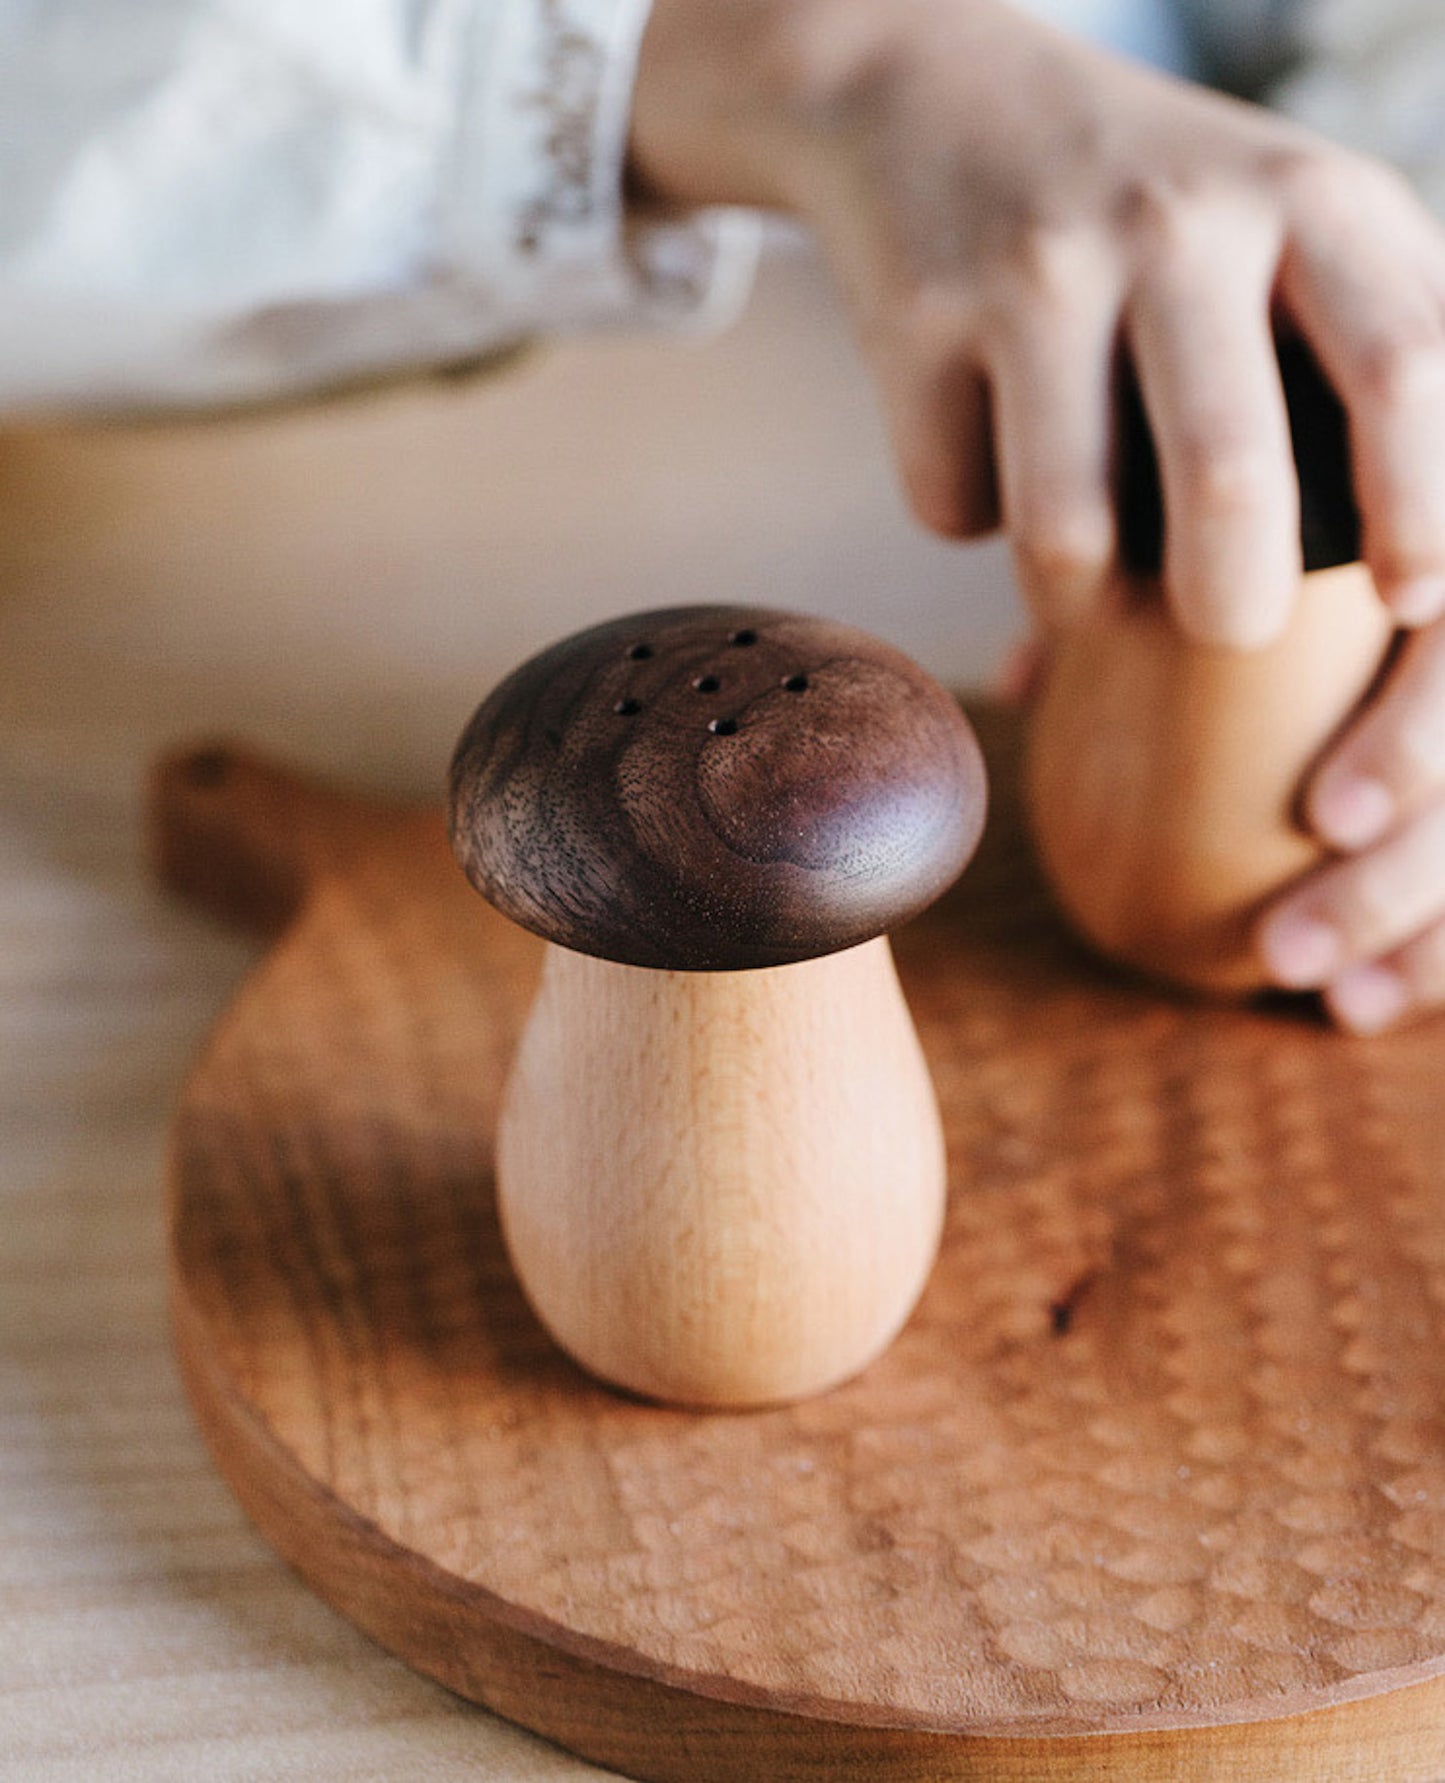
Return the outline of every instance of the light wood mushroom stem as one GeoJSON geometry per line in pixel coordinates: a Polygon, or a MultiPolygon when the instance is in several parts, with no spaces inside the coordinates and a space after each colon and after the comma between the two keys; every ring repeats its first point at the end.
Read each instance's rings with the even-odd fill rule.
{"type": "Polygon", "coordinates": [[[804,1397],[849,1378],[883,1350],[907,1318],[927,1278],[940,1241],[945,1185],[944,1147],[935,1094],[885,937],[850,950],[783,967],[725,974],[647,971],[548,946],[543,977],[508,1087],[498,1139],[499,1194],[505,1235],[520,1279],[536,1311],[561,1346],[593,1373],[645,1396],[692,1405],[749,1406],[804,1397]]]}
{"type": "Polygon", "coordinates": [[[1214,993],[1239,994],[1261,987],[1266,978],[1254,948],[1253,931],[1267,901],[1328,854],[1302,823],[1300,805],[1308,775],[1376,677],[1393,631],[1368,569],[1356,563],[1305,576],[1288,630],[1276,643],[1251,653],[1209,648],[1186,639],[1161,598],[1126,599],[1112,616],[1077,628],[1056,650],[1033,718],[1028,778],[1032,824],[1044,869],[1067,916],[1103,954],[1158,976],[1214,993]]]}

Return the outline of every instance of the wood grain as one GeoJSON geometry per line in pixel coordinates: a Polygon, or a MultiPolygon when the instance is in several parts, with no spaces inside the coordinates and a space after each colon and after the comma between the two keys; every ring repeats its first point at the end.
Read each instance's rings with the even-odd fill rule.
{"type": "Polygon", "coordinates": [[[955,702],[903,653],[855,627],[756,607],[701,606],[630,615],[583,631],[539,653],[511,674],[477,710],[458,745],[451,774],[453,845],[472,883],[516,922],[564,946],[620,962],[664,969],[722,971],[779,965],[854,946],[888,931],[929,904],[961,871],[977,842],[984,818],[985,786],[977,745],[955,702]]]}
{"type": "Polygon", "coordinates": [[[921,1294],[938,1250],[946,1185],[945,1149],[937,1100],[884,936],[867,944],[789,966],[728,973],[668,973],[621,965],[551,946],[503,1100],[496,1143],[497,1196],[508,1252],[530,1303],[568,1353],[603,1379],[667,1403],[740,1408],[787,1401],[823,1391],[856,1374],[892,1340],[921,1294]]]}
{"type": "MultiPolygon", "coordinates": [[[[917,1316],[887,1356],[856,1381],[808,1405],[737,1416],[687,1414],[635,1403],[591,1383],[558,1354],[527,1311],[503,1258],[489,1192],[488,1144],[503,1072],[536,968],[536,946],[476,903],[451,868],[439,819],[350,807],[340,826],[352,839],[312,881],[294,924],[233,1007],[190,1082],[175,1132],[173,1244],[176,1334],[191,1393],[220,1465],[263,1531],[328,1598],[424,1670],[573,1748],[642,1778],[1049,1778],[1436,1779],[1445,1771],[1445,1213],[1439,1025],[1369,1043],[1341,1038],[1295,1010],[1205,1010],[1172,1004],[1096,972],[1054,924],[1007,810],[960,888],[900,938],[900,965],[938,1081],[962,1190],[952,1199],[941,1265],[917,1316]]],[[[239,800],[227,821],[245,837],[251,802],[239,800]]]]}

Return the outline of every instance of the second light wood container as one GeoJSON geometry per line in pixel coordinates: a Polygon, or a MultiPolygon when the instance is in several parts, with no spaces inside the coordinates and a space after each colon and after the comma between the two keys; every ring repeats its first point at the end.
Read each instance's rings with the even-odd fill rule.
{"type": "Polygon", "coordinates": [[[1303,801],[1310,777],[1379,676],[1394,635],[1392,622],[1362,562],[1344,413],[1301,344],[1285,343],[1280,355],[1301,486],[1304,574],[1288,628],[1276,642],[1254,652],[1212,648],[1187,638],[1168,608],[1160,578],[1164,526],[1157,467],[1137,400],[1126,410],[1122,512],[1124,570],[1111,610],[1053,641],[1045,682],[1033,714],[1026,775],[1030,818],[1040,862],[1063,912],[1091,946],[1113,961],[1200,991],[1237,995],[1260,989],[1268,982],[1254,937],[1267,904],[1330,854],[1304,822],[1303,801]]]}
{"type": "Polygon", "coordinates": [[[1251,653],[1208,648],[1185,639],[1156,590],[1136,595],[1129,609],[1080,629],[1058,647],[1033,719],[1027,782],[1040,861],[1064,913],[1097,950],[1113,960],[1196,989],[1231,994],[1255,991],[1266,981],[1253,936],[1268,901],[1330,854],[1304,824],[1300,801],[1310,773],[1377,676],[1393,630],[1367,569],[1353,563],[1305,576],[1288,630],[1276,643],[1251,653]]]}

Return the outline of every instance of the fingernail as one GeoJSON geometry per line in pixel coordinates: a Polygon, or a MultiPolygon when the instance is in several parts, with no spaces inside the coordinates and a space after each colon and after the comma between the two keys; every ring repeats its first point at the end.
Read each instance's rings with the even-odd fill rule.
{"type": "Polygon", "coordinates": [[[1341,960],[1342,950],[1339,934],[1332,926],[1316,918],[1285,912],[1268,920],[1261,934],[1261,944],[1267,964],[1278,983],[1287,988],[1304,989],[1318,987],[1329,979],[1341,960]]]}
{"type": "Polygon", "coordinates": [[[1405,985],[1397,973],[1387,968],[1371,965],[1356,968],[1340,976],[1329,988],[1328,998],[1331,1009],[1344,1026],[1361,1036],[1375,1034],[1390,1026],[1404,1013],[1408,999],[1405,985]]]}
{"type": "Polygon", "coordinates": [[[1361,849],[1377,841],[1389,828],[1395,816],[1395,800],[1385,784],[1369,776],[1343,774],[1322,781],[1312,801],[1315,826],[1325,840],[1337,847],[1348,850],[1361,849]]]}
{"type": "Polygon", "coordinates": [[[1391,590],[1388,597],[1388,604],[1395,616],[1404,624],[1414,626],[1429,623],[1440,617],[1445,610],[1445,577],[1431,575],[1415,578],[1400,584],[1391,590]]]}

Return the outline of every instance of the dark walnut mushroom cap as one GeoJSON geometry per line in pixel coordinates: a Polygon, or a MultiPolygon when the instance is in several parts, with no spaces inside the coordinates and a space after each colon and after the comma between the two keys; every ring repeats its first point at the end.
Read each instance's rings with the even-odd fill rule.
{"type": "Polygon", "coordinates": [[[663,609],[604,623],[545,650],[510,675],[478,709],[460,740],[451,770],[451,827],[454,851],[475,888],[515,921],[563,947],[638,966],[684,970],[737,970],[789,963],[843,949],[877,936],[928,906],[960,873],[979,839],[987,796],[977,741],[954,701],[901,652],[852,627],[762,608],[712,606],[663,609]]]}

